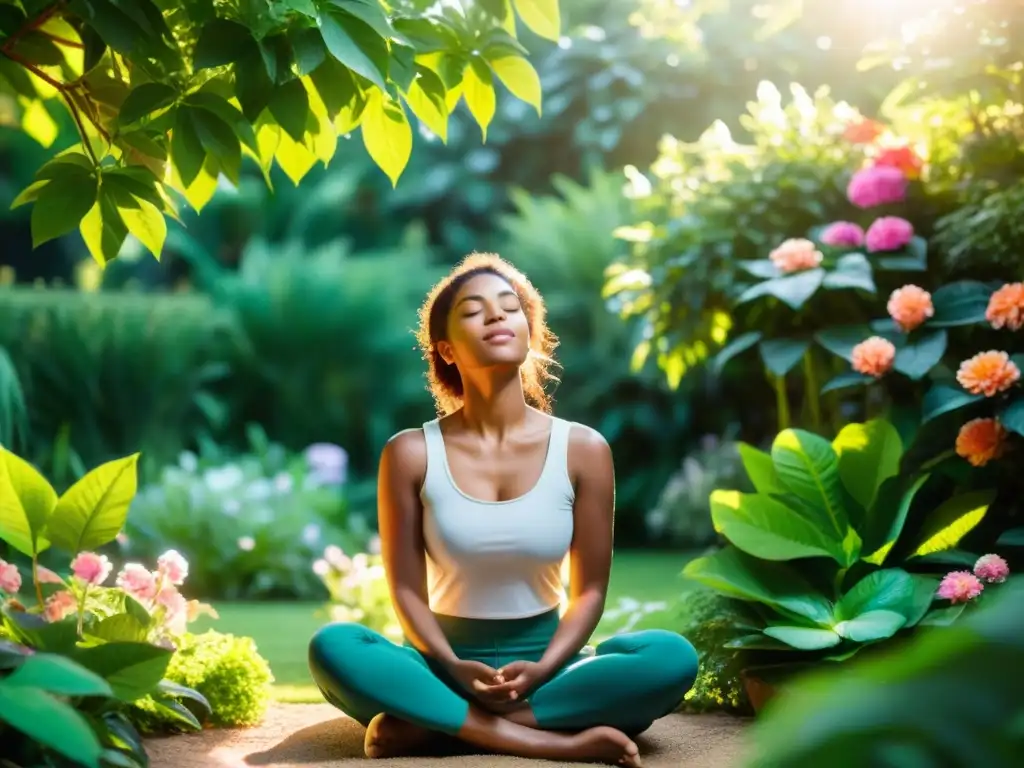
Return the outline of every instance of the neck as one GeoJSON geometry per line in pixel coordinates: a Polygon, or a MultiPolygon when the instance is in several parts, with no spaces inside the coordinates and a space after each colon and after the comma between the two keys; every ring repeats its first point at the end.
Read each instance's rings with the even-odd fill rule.
{"type": "Polygon", "coordinates": [[[529,410],[525,397],[518,367],[509,371],[487,371],[485,375],[476,380],[463,379],[464,388],[462,418],[468,428],[481,434],[495,434],[502,435],[511,429],[520,426],[526,418],[529,410]]]}

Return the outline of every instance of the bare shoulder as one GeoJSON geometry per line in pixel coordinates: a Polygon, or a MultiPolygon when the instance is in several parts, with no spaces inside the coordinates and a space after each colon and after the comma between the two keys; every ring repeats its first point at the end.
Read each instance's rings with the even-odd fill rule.
{"type": "Polygon", "coordinates": [[[422,478],[425,473],[427,461],[426,439],[422,428],[413,428],[399,432],[391,437],[384,447],[381,458],[382,467],[404,479],[415,481],[422,478]]]}
{"type": "Polygon", "coordinates": [[[588,426],[573,422],[570,429],[569,437],[568,460],[570,473],[575,479],[589,477],[594,473],[607,474],[612,464],[612,456],[611,449],[607,441],[601,433],[588,426]]]}

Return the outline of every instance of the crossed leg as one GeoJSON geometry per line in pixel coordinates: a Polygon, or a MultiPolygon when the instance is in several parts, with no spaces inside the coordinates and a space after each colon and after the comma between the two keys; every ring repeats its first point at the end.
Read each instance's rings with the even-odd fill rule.
{"type": "Polygon", "coordinates": [[[572,663],[529,696],[529,704],[499,715],[477,707],[453,691],[415,650],[393,644],[382,636],[357,624],[332,624],[319,631],[310,645],[310,669],[326,700],[367,727],[366,752],[371,757],[393,755],[399,747],[413,750],[437,732],[489,750],[525,757],[599,761],[639,767],[638,749],[626,733],[641,733],[656,719],[673,710],[696,677],[696,655],[689,643],[675,633],[653,630],[618,636],[598,646],[597,655],[572,663]]]}

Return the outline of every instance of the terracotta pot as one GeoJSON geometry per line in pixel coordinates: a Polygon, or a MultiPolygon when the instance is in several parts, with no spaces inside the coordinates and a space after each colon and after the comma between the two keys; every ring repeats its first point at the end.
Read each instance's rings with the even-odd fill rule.
{"type": "Polygon", "coordinates": [[[757,672],[753,670],[745,670],[741,674],[747,696],[755,714],[759,714],[765,706],[777,694],[777,684],[759,677],[757,672]]]}

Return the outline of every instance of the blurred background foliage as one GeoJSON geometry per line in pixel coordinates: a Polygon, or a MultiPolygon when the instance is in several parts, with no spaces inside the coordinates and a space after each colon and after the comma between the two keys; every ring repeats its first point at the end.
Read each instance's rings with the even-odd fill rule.
{"type": "Polygon", "coordinates": [[[922,201],[949,273],[1018,264],[1020,185],[1000,186],[1020,173],[1021,117],[1001,107],[1020,87],[1020,76],[976,92],[961,81],[984,72],[1003,51],[961,40],[947,57],[936,45],[953,44],[954,29],[924,54],[905,40],[896,54],[878,47],[933,4],[906,0],[891,14],[879,3],[730,0],[570,0],[562,4],[564,36],[556,45],[521,31],[545,90],[541,119],[520,101],[501,98],[485,144],[468,114],[454,114],[447,144],[420,130],[410,165],[395,191],[352,136],[342,141],[330,165],[314,169],[297,188],[277,169],[268,190],[257,167],[247,166],[237,188],[225,182],[201,215],[183,212],[183,225],[172,224],[163,259],[156,263],[133,241],[104,272],[97,271],[76,234],[32,250],[27,212],[8,208],[48,153],[21,130],[0,129],[0,441],[30,458],[61,488],[104,459],[142,450],[144,482],[159,484],[183,451],[247,453],[252,423],[291,452],[320,441],[343,445],[350,458],[349,506],[355,515],[372,520],[376,458],[389,434],[433,417],[411,329],[417,306],[433,280],[470,250],[496,250],[522,268],[546,295],[564,369],[555,397],[557,414],[596,426],[613,444],[619,481],[618,537],[621,544],[670,545],[709,543],[705,490],[736,470],[732,438],[761,442],[776,429],[772,388],[753,385],[742,360],[719,377],[699,365],[739,323],[758,323],[758,315],[726,311],[737,260],[762,256],[770,243],[832,216],[842,207],[849,154],[840,148],[839,126],[857,114],[880,115],[942,159],[931,196],[922,201]],[[630,269],[652,273],[656,290],[628,294],[630,269]],[[900,56],[900,67],[864,65],[865,49],[883,63],[900,56]]]}

